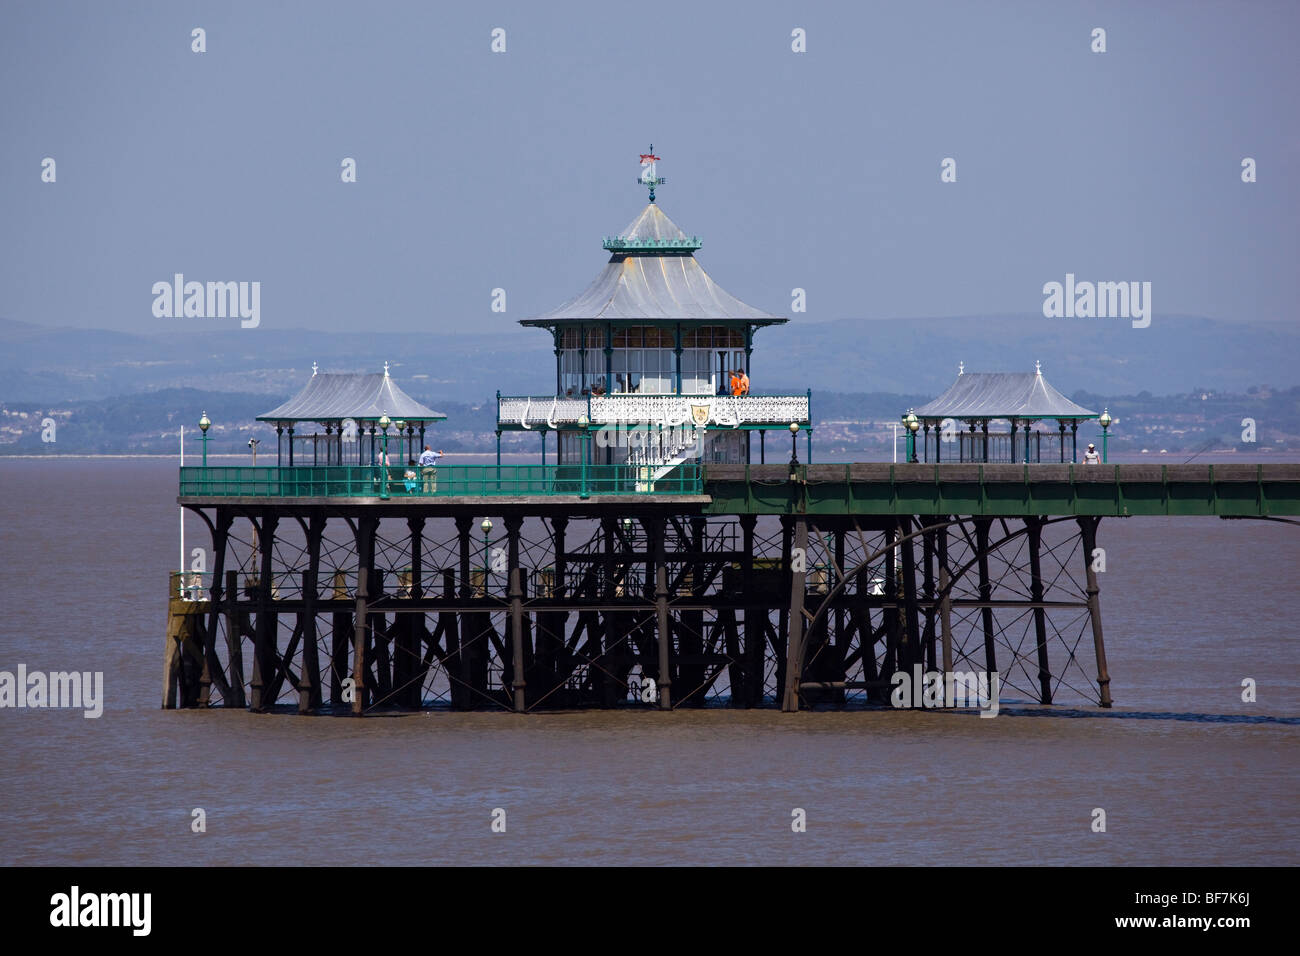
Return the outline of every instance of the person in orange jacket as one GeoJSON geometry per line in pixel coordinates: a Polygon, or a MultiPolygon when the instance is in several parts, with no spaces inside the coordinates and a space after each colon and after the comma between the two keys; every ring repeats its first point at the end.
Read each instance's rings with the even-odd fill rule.
{"type": "Polygon", "coordinates": [[[736,396],[741,394],[740,389],[740,371],[733,369],[730,374],[729,389],[731,395],[736,396]]]}
{"type": "Polygon", "coordinates": [[[747,395],[750,389],[750,381],[748,376],[742,367],[739,371],[739,395],[747,395]]]}

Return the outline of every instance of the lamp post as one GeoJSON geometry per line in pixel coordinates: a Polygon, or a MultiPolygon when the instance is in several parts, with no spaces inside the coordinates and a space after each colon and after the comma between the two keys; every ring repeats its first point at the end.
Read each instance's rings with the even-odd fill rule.
{"type": "Polygon", "coordinates": [[[208,438],[207,433],[211,423],[204,411],[199,422],[199,426],[201,431],[202,453],[202,463],[205,470],[207,466],[207,454],[206,443],[208,438]]]}
{"type": "Polygon", "coordinates": [[[487,597],[490,571],[490,533],[493,527],[493,524],[490,519],[485,517],[480,526],[484,536],[484,566],[483,589],[483,596],[487,597]]]}
{"type": "Polygon", "coordinates": [[[387,466],[388,460],[387,431],[392,423],[390,418],[384,413],[378,421],[382,432],[382,447],[380,467],[380,499],[388,499],[388,470],[387,466]]]}
{"type": "Polygon", "coordinates": [[[587,489],[587,452],[588,428],[590,423],[586,413],[580,415],[578,420],[580,445],[580,472],[581,476],[580,491],[580,498],[585,499],[589,497],[587,489]]]}
{"type": "Polygon", "coordinates": [[[1108,408],[1104,408],[1103,412],[1099,419],[1099,423],[1103,430],[1103,449],[1102,460],[1104,464],[1108,461],[1108,429],[1113,421],[1112,417],[1108,414],[1108,408]]]}
{"type": "Polygon", "coordinates": [[[905,419],[905,424],[908,430],[909,436],[908,446],[909,450],[908,463],[918,463],[918,458],[916,448],[916,434],[920,426],[919,421],[915,415],[913,410],[909,408],[909,412],[905,419]]]}
{"type": "Polygon", "coordinates": [[[789,464],[790,478],[792,482],[797,481],[798,477],[797,466],[798,468],[797,451],[797,436],[800,425],[796,422],[790,422],[789,427],[792,439],[792,456],[789,464]]]}
{"type": "Polygon", "coordinates": [[[252,465],[256,468],[257,447],[260,443],[260,439],[254,438],[250,438],[248,442],[252,455],[252,465]]]}

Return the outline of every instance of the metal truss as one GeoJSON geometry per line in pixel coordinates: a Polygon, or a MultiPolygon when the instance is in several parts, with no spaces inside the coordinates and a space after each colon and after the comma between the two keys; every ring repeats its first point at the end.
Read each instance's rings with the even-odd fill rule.
{"type": "Polygon", "coordinates": [[[361,504],[350,509],[276,504],[190,505],[212,531],[213,564],[183,600],[172,599],[165,705],[364,713],[431,707],[525,711],[583,708],[782,707],[787,710],[889,705],[899,675],[996,671],[1006,698],[1048,704],[1066,699],[1110,705],[1093,554],[1098,518],[915,516],[712,516],[633,503],[569,516],[505,504],[489,515],[409,513],[396,518],[361,504]]]}

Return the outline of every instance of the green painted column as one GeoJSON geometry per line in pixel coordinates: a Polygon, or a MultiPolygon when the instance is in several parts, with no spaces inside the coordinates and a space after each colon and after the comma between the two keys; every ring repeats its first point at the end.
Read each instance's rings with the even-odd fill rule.
{"type": "Polygon", "coordinates": [[[681,364],[683,347],[682,346],[682,336],[680,323],[677,323],[674,327],[675,383],[676,394],[682,395],[682,371],[681,364]]]}
{"type": "Polygon", "coordinates": [[[554,345],[553,349],[556,360],[556,396],[563,394],[561,370],[562,359],[561,354],[561,333],[559,327],[557,326],[552,328],[553,341],[554,345]]]}

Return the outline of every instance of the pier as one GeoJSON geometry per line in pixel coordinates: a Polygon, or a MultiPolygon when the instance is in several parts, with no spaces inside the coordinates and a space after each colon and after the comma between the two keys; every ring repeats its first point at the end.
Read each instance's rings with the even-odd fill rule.
{"type": "Polygon", "coordinates": [[[886,703],[895,672],[997,671],[1005,688],[1047,705],[1061,698],[1111,705],[1095,554],[1102,518],[1163,515],[1284,519],[1300,516],[1300,465],[1013,465],[852,463],[688,466],[641,492],[632,466],[591,466],[586,481],[566,466],[443,466],[437,494],[377,494],[366,476],[335,468],[184,468],[178,500],[211,529],[212,570],[172,576],[164,705],[349,712],[436,707],[530,711],[587,707],[779,707],[788,710],[886,703]]]}
{"type": "Polygon", "coordinates": [[[547,333],[556,365],[541,394],[497,396],[497,464],[449,465],[440,461],[435,431],[445,416],[406,395],[389,373],[326,373],[315,367],[301,392],[260,417],[277,435],[274,465],[182,467],[177,500],[209,529],[211,563],[172,574],[162,704],[352,713],[437,707],[525,712],[573,708],[815,708],[884,705],[899,674],[994,675],[1018,699],[1112,706],[1098,583],[1106,568],[1099,532],[1102,519],[1189,515],[1285,520],[1300,514],[1300,465],[1117,465],[1107,462],[1110,413],[1081,407],[1051,385],[1042,371],[969,372],[956,360],[957,379],[943,395],[902,417],[908,449],[903,463],[814,463],[815,395],[751,390],[758,333],[789,320],[752,307],[723,290],[694,259],[704,240],[681,230],[657,205],[654,148],[641,156],[650,201],[624,230],[600,243],[609,258],[583,293],[520,324],[547,333]],[[502,465],[502,435],[536,433],[538,464],[502,465]]]}

